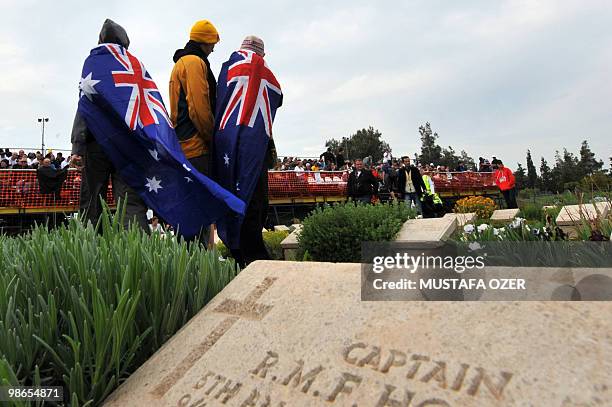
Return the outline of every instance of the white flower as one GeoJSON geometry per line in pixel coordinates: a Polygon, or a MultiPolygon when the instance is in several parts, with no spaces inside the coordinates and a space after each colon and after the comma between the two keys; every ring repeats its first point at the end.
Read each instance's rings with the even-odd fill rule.
{"type": "Polygon", "coordinates": [[[470,234],[474,232],[475,228],[473,224],[468,224],[464,225],[464,231],[465,233],[470,234]]]}
{"type": "Polygon", "coordinates": [[[482,233],[489,229],[490,227],[490,225],[486,224],[482,224],[478,226],[478,232],[482,233]]]}
{"type": "Polygon", "coordinates": [[[525,220],[525,219],[518,217],[516,218],[515,218],[509,226],[514,229],[519,228],[524,224],[525,220]]]}
{"type": "Polygon", "coordinates": [[[505,230],[502,228],[494,228],[493,230],[494,236],[498,236],[505,230]]]}
{"type": "Polygon", "coordinates": [[[471,242],[468,246],[470,250],[471,251],[475,251],[480,249],[483,247],[477,242],[471,242]]]}
{"type": "Polygon", "coordinates": [[[525,225],[525,230],[526,228],[527,232],[531,231],[531,228],[527,225],[525,225]]]}

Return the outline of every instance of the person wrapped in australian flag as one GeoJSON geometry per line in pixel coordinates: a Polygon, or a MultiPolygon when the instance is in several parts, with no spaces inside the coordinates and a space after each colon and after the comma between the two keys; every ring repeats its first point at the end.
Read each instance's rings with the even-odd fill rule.
{"type": "Polygon", "coordinates": [[[248,205],[246,215],[229,216],[219,220],[217,226],[219,236],[237,261],[242,267],[255,260],[270,259],[263,240],[262,231],[268,212],[268,169],[272,167],[276,160],[276,153],[272,136],[272,126],[276,112],[282,103],[281,86],[264,60],[264,45],[262,40],[254,36],[247,36],[243,42],[240,50],[232,53],[228,61],[223,64],[218,80],[216,122],[214,139],[215,177],[223,187],[231,191],[248,205]]]}
{"type": "Polygon", "coordinates": [[[243,201],[195,169],[183,154],[160,94],[156,85],[140,60],[130,53],[120,41],[104,42],[101,35],[101,43],[91,51],[84,63],[80,85],[80,96],[77,115],[85,121],[87,128],[112,164],[114,174],[138,194],[145,204],[176,229],[183,236],[188,238],[198,235],[203,226],[214,223],[230,213],[244,214],[246,207],[243,201]]]}

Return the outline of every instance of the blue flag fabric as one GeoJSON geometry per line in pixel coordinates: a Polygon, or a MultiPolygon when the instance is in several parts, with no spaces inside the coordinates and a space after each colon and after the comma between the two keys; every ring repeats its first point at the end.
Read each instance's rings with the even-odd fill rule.
{"type": "Polygon", "coordinates": [[[126,183],[141,196],[145,203],[186,237],[196,236],[202,228],[234,212],[244,214],[246,208],[244,202],[195,169],[183,153],[157,87],[141,62],[123,47],[115,44],[102,44],[92,50],[83,67],[80,85],[80,98],[77,111],[86,121],[88,127],[126,183]]]}
{"type": "MultiPolygon", "coordinates": [[[[232,192],[248,205],[251,199],[254,189],[263,170],[265,156],[269,140],[272,136],[272,125],[277,109],[282,103],[282,94],[280,85],[262,57],[251,51],[241,50],[233,53],[223,65],[218,80],[216,122],[215,126],[214,147],[216,177],[222,186],[232,192]]],[[[229,249],[239,249],[241,225],[244,219],[244,215],[235,215],[219,220],[217,226],[219,236],[229,249]]]]}

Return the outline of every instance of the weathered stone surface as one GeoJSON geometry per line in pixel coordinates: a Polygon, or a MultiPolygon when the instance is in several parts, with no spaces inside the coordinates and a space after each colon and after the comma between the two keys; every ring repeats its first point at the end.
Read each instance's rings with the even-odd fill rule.
{"type": "Polygon", "coordinates": [[[440,218],[418,219],[411,219],[405,222],[394,241],[401,242],[411,243],[409,244],[424,242],[440,242],[448,239],[457,228],[457,221],[456,217],[444,217],[440,218]]]}
{"type": "Polygon", "coordinates": [[[516,209],[503,209],[495,210],[492,215],[490,219],[493,222],[511,222],[517,216],[520,211],[518,208],[514,208],[516,209]]]}
{"type": "Polygon", "coordinates": [[[296,256],[298,247],[298,237],[301,232],[302,228],[301,224],[295,226],[294,230],[281,242],[281,247],[283,251],[283,255],[285,260],[296,260],[296,256]]]}
{"type": "Polygon", "coordinates": [[[581,217],[585,217],[591,220],[598,218],[598,213],[601,218],[607,217],[610,210],[610,204],[606,202],[601,202],[594,204],[570,205],[562,207],[557,217],[556,222],[558,226],[572,226],[582,222],[581,217]]]}
{"type": "Polygon", "coordinates": [[[274,231],[285,231],[289,232],[290,230],[290,228],[285,225],[278,225],[274,226],[274,231]]]}
{"type": "Polygon", "coordinates": [[[612,302],[364,302],[360,300],[360,264],[257,262],[252,264],[133,375],[107,401],[107,406],[263,406],[583,406],[612,405],[612,302]]]}
{"type": "Polygon", "coordinates": [[[453,217],[457,219],[457,223],[458,227],[461,227],[469,223],[473,223],[477,220],[477,216],[476,213],[448,213],[443,216],[446,217],[453,217]]]}

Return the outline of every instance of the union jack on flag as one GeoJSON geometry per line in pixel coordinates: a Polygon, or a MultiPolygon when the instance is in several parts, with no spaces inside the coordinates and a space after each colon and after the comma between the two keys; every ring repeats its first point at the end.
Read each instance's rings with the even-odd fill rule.
{"type": "Polygon", "coordinates": [[[120,63],[124,70],[112,71],[113,79],[116,87],[131,87],[132,91],[125,117],[125,122],[131,130],[135,130],[137,125],[143,127],[153,124],[159,124],[158,117],[155,113],[157,111],[171,128],[172,124],[169,118],[156,85],[149,75],[141,61],[136,58],[125,48],[115,44],[104,44],[112,56],[120,63]]]}
{"type": "Polygon", "coordinates": [[[253,128],[260,111],[264,122],[266,135],[271,136],[272,126],[272,118],[269,94],[270,90],[281,96],[280,85],[262,57],[251,51],[240,50],[235,53],[244,57],[228,67],[226,85],[236,84],[224,110],[219,126],[220,131],[225,128],[233,112],[238,109],[236,125],[245,125],[253,128]]]}

